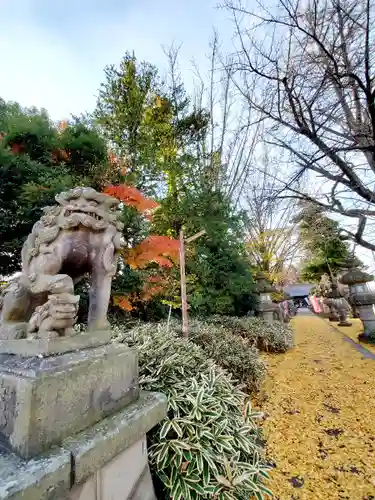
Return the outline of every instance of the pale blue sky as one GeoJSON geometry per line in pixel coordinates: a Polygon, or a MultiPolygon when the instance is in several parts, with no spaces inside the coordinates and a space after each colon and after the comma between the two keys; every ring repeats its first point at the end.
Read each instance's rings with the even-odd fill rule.
{"type": "Polygon", "coordinates": [[[0,42],[2,49],[0,83],[0,96],[6,100],[15,100],[26,106],[46,107],[53,119],[60,119],[86,111],[91,111],[95,105],[95,96],[103,76],[103,69],[107,64],[118,63],[126,50],[134,50],[138,58],[147,60],[162,68],[165,64],[165,57],[160,46],[183,43],[180,54],[180,66],[189,87],[193,78],[190,68],[193,57],[203,68],[213,27],[218,29],[228,48],[231,44],[232,25],[226,12],[215,8],[219,0],[106,0],[17,0],[0,0],[0,42]]]}
{"type": "MultiPolygon", "coordinates": [[[[109,64],[117,64],[125,52],[134,50],[138,58],[153,63],[161,69],[165,68],[166,59],[161,46],[183,43],[180,53],[180,65],[187,88],[191,90],[193,77],[191,62],[194,58],[202,70],[208,69],[206,55],[209,51],[208,44],[214,27],[218,30],[226,52],[231,51],[233,27],[227,12],[216,8],[219,0],[106,0],[0,0],[0,43],[1,49],[0,98],[17,101],[24,106],[45,107],[53,120],[68,118],[72,114],[78,114],[94,110],[97,91],[104,76],[104,67],[109,64]]],[[[374,259],[369,252],[359,249],[358,254],[374,269],[374,259]]]]}

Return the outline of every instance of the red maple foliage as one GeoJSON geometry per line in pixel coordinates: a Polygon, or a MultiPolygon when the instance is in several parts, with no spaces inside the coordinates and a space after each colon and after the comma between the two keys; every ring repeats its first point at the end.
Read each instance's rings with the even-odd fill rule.
{"type": "Polygon", "coordinates": [[[135,187],[123,184],[116,186],[110,185],[104,189],[104,193],[117,198],[123,202],[128,206],[132,206],[139,212],[150,218],[153,210],[157,208],[160,205],[152,199],[147,198],[135,187]]]}
{"type": "MultiPolygon", "coordinates": [[[[155,263],[165,269],[171,268],[179,259],[179,241],[167,236],[151,235],[132,249],[126,250],[123,255],[126,262],[132,269],[142,269],[147,268],[150,264],[155,263]]],[[[108,186],[104,189],[104,193],[117,198],[122,201],[125,205],[134,207],[140,213],[150,220],[153,210],[159,206],[154,200],[147,198],[135,187],[123,184],[116,186],[112,185],[108,186]]],[[[134,309],[134,303],[141,301],[147,301],[164,290],[166,283],[162,276],[154,275],[148,277],[140,293],[136,294],[122,295],[117,295],[113,297],[113,303],[126,311],[130,311],[134,309]]],[[[112,160],[112,164],[116,164],[116,160],[110,156],[112,160]]]]}
{"type": "Polygon", "coordinates": [[[114,297],[113,295],[113,304],[116,306],[120,307],[120,308],[129,312],[133,310],[134,307],[130,301],[128,296],[119,295],[115,295],[114,297]]]}
{"type": "Polygon", "coordinates": [[[56,163],[60,162],[61,161],[66,161],[69,159],[70,155],[70,153],[64,149],[58,148],[60,149],[54,149],[51,154],[52,158],[52,160],[56,163]]]}
{"type": "Polygon", "coordinates": [[[133,249],[130,249],[126,254],[126,261],[132,269],[143,268],[152,262],[159,264],[160,266],[170,268],[179,260],[179,241],[166,236],[151,235],[144,240],[133,249]]]}
{"type": "Polygon", "coordinates": [[[138,293],[132,293],[124,295],[115,295],[113,298],[113,304],[129,312],[135,309],[137,303],[149,301],[153,297],[158,294],[163,292],[165,288],[166,282],[162,276],[150,276],[143,285],[142,290],[138,293]]]}

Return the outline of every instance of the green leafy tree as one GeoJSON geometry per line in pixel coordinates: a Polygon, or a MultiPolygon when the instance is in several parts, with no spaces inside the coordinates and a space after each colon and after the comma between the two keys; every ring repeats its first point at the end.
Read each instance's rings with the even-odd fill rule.
{"type": "Polygon", "coordinates": [[[178,195],[183,183],[190,182],[194,179],[192,172],[196,164],[196,146],[206,131],[209,121],[208,113],[203,110],[192,110],[177,68],[177,52],[172,50],[168,53],[169,65],[169,76],[164,84],[159,77],[157,69],[150,63],[138,61],[135,56],[128,53],[124,56],[118,68],[112,65],[105,69],[106,79],[100,90],[95,115],[105,135],[113,146],[125,166],[127,183],[134,184],[145,193],[155,195],[165,193],[178,203],[178,195]]]}
{"type": "MultiPolygon", "coordinates": [[[[242,214],[236,214],[233,209],[229,200],[219,192],[212,191],[202,186],[199,191],[186,191],[180,198],[179,211],[175,212],[175,206],[171,203],[169,198],[161,202],[161,207],[155,214],[152,226],[152,232],[163,234],[169,231],[175,219],[182,224],[187,237],[204,230],[205,234],[186,247],[186,266],[188,299],[191,314],[209,315],[214,314],[243,315],[254,305],[254,286],[244,244],[244,226],[242,214]]],[[[177,271],[174,280],[180,281],[177,271]]],[[[173,288],[179,293],[178,285],[173,288]]],[[[179,300],[178,294],[174,299],[179,300]]]]}
{"type": "MultiPolygon", "coordinates": [[[[251,307],[252,287],[252,278],[243,248],[243,234],[239,235],[239,222],[233,212],[230,201],[221,194],[220,187],[212,184],[207,167],[211,163],[202,154],[202,145],[211,125],[210,114],[204,109],[195,109],[186,93],[178,68],[178,50],[171,48],[167,53],[169,69],[164,82],[159,78],[156,68],[149,63],[137,61],[134,55],[126,54],[118,68],[113,66],[106,68],[106,81],[102,86],[95,115],[107,138],[115,147],[126,169],[125,182],[136,186],[146,194],[155,195],[161,205],[154,215],[150,230],[152,234],[167,235],[177,239],[182,226],[187,237],[205,229],[206,235],[186,249],[186,274],[190,312],[208,314],[219,312],[230,314],[246,312],[251,307]]],[[[176,267],[168,281],[168,291],[162,300],[175,305],[180,303],[179,272],[176,267]]]]}
{"type": "Polygon", "coordinates": [[[149,134],[145,122],[146,112],[153,104],[159,94],[159,83],[156,67],[146,62],[138,62],[134,54],[126,53],[118,68],[114,65],[105,67],[105,81],[100,87],[95,116],[105,136],[114,149],[116,153],[121,159],[127,171],[128,181],[135,183],[140,188],[144,189],[157,181],[157,171],[155,167],[155,158],[154,147],[149,138],[149,134]]]}
{"type": "Polygon", "coordinates": [[[56,125],[50,120],[46,111],[33,108],[22,108],[18,103],[10,103],[0,100],[0,264],[0,272],[4,277],[20,270],[20,250],[25,239],[30,232],[34,223],[40,218],[42,207],[55,203],[54,198],[55,194],[78,185],[87,185],[100,190],[103,174],[108,168],[106,143],[95,130],[75,119],[62,125],[56,125]]]}
{"type": "Polygon", "coordinates": [[[348,244],[343,237],[341,233],[339,223],[326,216],[324,210],[317,206],[312,204],[306,204],[301,211],[298,217],[300,231],[300,235],[305,252],[305,261],[301,271],[301,277],[305,280],[318,282],[323,274],[331,275],[336,273],[345,266],[345,261],[349,256],[349,249],[348,244]]]}

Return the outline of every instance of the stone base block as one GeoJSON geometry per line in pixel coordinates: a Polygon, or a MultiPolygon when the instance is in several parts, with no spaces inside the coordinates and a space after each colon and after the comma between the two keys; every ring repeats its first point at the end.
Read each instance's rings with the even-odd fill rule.
{"type": "Polygon", "coordinates": [[[156,500],[156,498],[151,475],[148,465],[147,465],[144,470],[135,487],[130,497],[130,500],[156,500]]]}
{"type": "Polygon", "coordinates": [[[28,324],[27,322],[10,322],[2,321],[0,324],[0,338],[9,341],[17,339],[23,339],[26,335],[28,324]]]}
{"type": "Polygon", "coordinates": [[[0,341],[0,354],[12,354],[24,357],[42,356],[44,357],[71,352],[81,349],[85,349],[95,347],[109,343],[111,336],[110,330],[96,331],[76,334],[76,335],[58,338],[5,340],[0,341]]]}
{"type": "Polygon", "coordinates": [[[26,461],[13,454],[0,453],[0,500],[156,500],[147,459],[146,433],[166,416],[167,398],[160,394],[142,392],[137,401],[121,411],[104,419],[99,423],[75,436],[64,441],[61,448],[57,448],[44,455],[26,461]]]}
{"type": "Polygon", "coordinates": [[[59,445],[62,440],[96,423],[104,417],[117,411],[137,399],[139,394],[137,356],[136,351],[119,344],[110,344],[103,346],[46,358],[25,358],[4,354],[0,355],[0,446],[4,449],[14,452],[24,458],[30,458],[48,449],[54,444],[59,445]]]}
{"type": "Polygon", "coordinates": [[[361,321],[362,321],[364,329],[363,336],[367,336],[375,332],[375,306],[372,304],[364,305],[360,304],[362,305],[357,305],[357,307],[361,321]]]}
{"type": "Polygon", "coordinates": [[[328,319],[329,319],[330,322],[339,322],[339,318],[336,316],[334,316],[330,315],[328,319]]]}
{"type": "Polygon", "coordinates": [[[73,488],[69,500],[156,500],[150,472],[147,459],[147,453],[146,438],[144,437],[122,452],[106,465],[89,478],[84,484],[73,488]]]}
{"type": "Polygon", "coordinates": [[[338,326],[343,327],[348,327],[352,326],[352,323],[351,323],[347,321],[340,321],[338,324],[338,326]]]}

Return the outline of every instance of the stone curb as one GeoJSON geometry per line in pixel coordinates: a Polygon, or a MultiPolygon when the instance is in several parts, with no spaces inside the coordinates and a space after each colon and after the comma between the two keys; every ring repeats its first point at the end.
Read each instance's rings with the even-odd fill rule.
{"type": "Polygon", "coordinates": [[[70,488],[71,478],[71,455],[69,451],[61,448],[56,448],[48,454],[27,461],[20,458],[13,454],[0,453],[0,500],[47,500],[67,498],[68,492],[70,488]]]}

